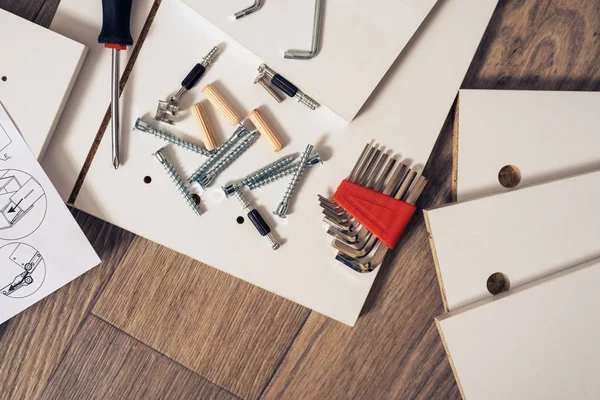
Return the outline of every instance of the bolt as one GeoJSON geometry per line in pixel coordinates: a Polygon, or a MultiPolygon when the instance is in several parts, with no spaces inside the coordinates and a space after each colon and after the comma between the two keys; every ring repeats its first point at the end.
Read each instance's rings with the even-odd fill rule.
{"type": "Polygon", "coordinates": [[[289,155],[278,160],[266,166],[238,181],[230,183],[222,187],[223,190],[226,196],[229,197],[242,188],[255,181],[260,180],[263,176],[275,173],[281,170],[288,165],[292,163],[297,156],[295,155],[289,155]]]}
{"type": "Polygon", "coordinates": [[[134,129],[143,132],[147,133],[151,135],[159,138],[167,142],[175,145],[185,149],[207,157],[212,157],[212,153],[201,147],[193,143],[186,141],[175,136],[165,131],[157,129],[148,124],[139,118],[136,121],[134,129]]]}
{"type": "Polygon", "coordinates": [[[211,158],[201,165],[188,179],[188,183],[201,180],[205,175],[212,167],[216,163],[240,140],[250,132],[246,128],[241,125],[240,124],[233,134],[228,140],[228,141],[218,148],[215,151],[211,158]]]}
{"type": "Polygon", "coordinates": [[[282,218],[286,218],[287,210],[291,199],[296,190],[300,180],[306,168],[306,164],[313,150],[313,146],[309,144],[306,148],[300,160],[299,165],[292,178],[281,202],[277,208],[273,213],[278,216],[282,218]]]}
{"type": "Polygon", "coordinates": [[[258,131],[254,131],[247,136],[243,137],[233,149],[216,163],[198,179],[196,181],[200,184],[203,189],[210,185],[217,176],[235,161],[257,140],[260,135],[258,131]]]}
{"type": "Polygon", "coordinates": [[[164,151],[164,147],[153,154],[159,161],[165,169],[178,190],[182,195],[186,201],[188,205],[194,212],[198,216],[202,215],[203,211],[199,207],[194,200],[191,193],[180,176],[176,170],[174,166],[168,159],[164,151]]]}
{"type": "MultiPolygon", "coordinates": [[[[292,164],[291,164],[278,171],[275,171],[265,175],[247,184],[249,190],[254,190],[267,185],[285,177],[291,175],[296,172],[301,162],[297,162],[292,164]]],[[[313,153],[306,163],[306,167],[310,167],[317,164],[322,162],[321,156],[317,153],[313,153]]]]}
{"type": "Polygon", "coordinates": [[[283,98],[274,90],[264,78],[264,73],[260,73],[257,77],[254,82],[255,84],[258,83],[279,103],[283,103],[283,98]]]}

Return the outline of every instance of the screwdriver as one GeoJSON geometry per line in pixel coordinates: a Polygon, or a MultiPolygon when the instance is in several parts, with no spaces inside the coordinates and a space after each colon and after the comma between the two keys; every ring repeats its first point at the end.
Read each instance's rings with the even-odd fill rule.
{"type": "Polygon", "coordinates": [[[112,119],[111,125],[112,135],[112,159],[114,168],[118,169],[120,165],[119,136],[120,124],[119,102],[120,58],[120,51],[126,50],[127,46],[133,44],[133,39],[130,32],[130,25],[132,2],[134,0],[102,0],[103,14],[103,20],[102,29],[98,39],[98,43],[103,43],[106,48],[112,49],[112,72],[111,93],[112,103],[111,107],[112,119]]]}

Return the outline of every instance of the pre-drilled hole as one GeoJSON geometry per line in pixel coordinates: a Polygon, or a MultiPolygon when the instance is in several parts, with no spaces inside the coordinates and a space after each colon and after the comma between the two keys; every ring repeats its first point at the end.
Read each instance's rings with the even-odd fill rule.
{"type": "Polygon", "coordinates": [[[149,184],[152,182],[152,178],[149,176],[145,176],[143,179],[144,183],[149,184]]]}
{"type": "Polygon", "coordinates": [[[510,281],[508,277],[502,273],[499,272],[491,274],[487,281],[487,289],[492,295],[496,295],[506,291],[510,289],[510,281]]]}
{"type": "Polygon", "coordinates": [[[197,194],[192,194],[192,198],[194,202],[195,202],[197,206],[198,205],[200,204],[201,200],[200,196],[197,194]]]}
{"type": "Polygon", "coordinates": [[[521,180],[521,172],[516,166],[512,165],[507,165],[500,169],[498,176],[498,179],[501,185],[506,188],[514,188],[520,184],[521,180]]]}
{"type": "Polygon", "coordinates": [[[6,76],[2,76],[1,79],[4,83],[5,82],[7,81],[7,77],[6,76]]]}
{"type": "Polygon", "coordinates": [[[237,223],[239,224],[243,224],[245,221],[244,217],[240,216],[238,216],[236,220],[237,223]]]}

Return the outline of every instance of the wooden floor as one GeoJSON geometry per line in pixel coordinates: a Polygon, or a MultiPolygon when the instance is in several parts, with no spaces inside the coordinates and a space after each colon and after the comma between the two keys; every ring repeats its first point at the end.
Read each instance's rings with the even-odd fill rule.
{"type": "MultiPolygon", "coordinates": [[[[443,310],[423,218],[418,213],[398,249],[388,256],[356,327],[350,328],[165,248],[74,210],[74,214],[104,263],[0,327],[0,399],[42,398],[61,399],[165,398],[178,399],[280,398],[297,399],[450,399],[461,398],[432,319],[443,310]]],[[[468,88],[552,90],[600,90],[600,0],[501,0],[462,87],[468,88]]],[[[430,207],[450,201],[453,111],[449,116],[424,175],[433,178],[419,206],[430,207]]],[[[48,27],[59,0],[0,0],[1,7],[48,27]]]]}

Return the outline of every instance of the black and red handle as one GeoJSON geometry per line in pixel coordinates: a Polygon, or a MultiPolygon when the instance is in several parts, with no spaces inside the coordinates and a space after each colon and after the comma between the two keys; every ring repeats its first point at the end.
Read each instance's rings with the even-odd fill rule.
{"type": "Polygon", "coordinates": [[[133,45],[133,39],[130,31],[130,27],[132,4],[132,0],[102,0],[103,14],[103,20],[102,29],[97,42],[105,44],[105,47],[121,50],[125,50],[127,45],[133,45]]]}

